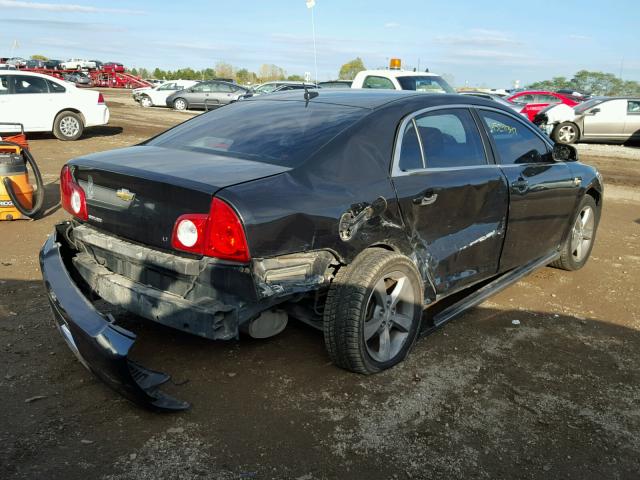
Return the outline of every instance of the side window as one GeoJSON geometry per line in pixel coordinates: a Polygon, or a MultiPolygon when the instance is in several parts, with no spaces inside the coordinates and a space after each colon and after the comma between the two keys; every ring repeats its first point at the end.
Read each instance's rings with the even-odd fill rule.
{"type": "Polygon", "coordinates": [[[363,88],[380,89],[395,89],[393,82],[387,78],[376,76],[367,76],[363,83],[363,88]]]}
{"type": "Polygon", "coordinates": [[[628,114],[631,114],[640,115],[640,100],[629,100],[627,106],[627,110],[628,114]]]}
{"type": "Polygon", "coordinates": [[[227,84],[223,83],[219,83],[215,85],[214,91],[219,92],[228,93],[233,92],[233,90],[231,86],[227,84]]]}
{"type": "Polygon", "coordinates": [[[424,168],[421,148],[416,131],[414,121],[411,121],[406,127],[403,135],[400,154],[399,165],[400,170],[405,171],[415,170],[424,168]]]}
{"type": "Polygon", "coordinates": [[[49,88],[49,92],[52,93],[62,93],[66,92],[66,91],[65,87],[57,83],[48,80],[46,81],[47,83],[49,88]]]}
{"type": "Polygon", "coordinates": [[[480,114],[490,135],[493,139],[498,152],[499,162],[502,164],[516,164],[548,162],[552,161],[551,154],[545,142],[540,138],[524,124],[517,120],[501,113],[490,111],[480,110],[480,114]]]}
{"type": "MultiPolygon", "coordinates": [[[[193,92],[203,92],[205,91],[204,88],[206,85],[208,88],[208,85],[203,83],[200,83],[191,88],[193,92]]],[[[208,92],[209,90],[207,89],[206,91],[208,92]]]]}
{"type": "Polygon", "coordinates": [[[486,158],[481,138],[475,122],[470,112],[465,109],[453,109],[449,110],[440,110],[426,114],[415,119],[416,124],[421,140],[426,168],[443,168],[486,165],[486,158]]]}
{"type": "Polygon", "coordinates": [[[538,103],[547,103],[549,104],[560,103],[560,100],[552,95],[542,94],[535,96],[535,102],[538,103]]]}
{"type": "Polygon", "coordinates": [[[4,75],[0,75],[0,95],[5,95],[9,93],[8,80],[8,76],[4,75]]]}
{"type": "Polygon", "coordinates": [[[524,104],[533,103],[534,99],[533,95],[527,94],[514,98],[512,101],[515,103],[520,104],[524,104]]]}
{"type": "Polygon", "coordinates": [[[162,85],[156,90],[176,90],[175,85],[174,83],[167,83],[162,85]]]}
{"type": "Polygon", "coordinates": [[[15,76],[14,85],[16,95],[17,94],[34,94],[47,93],[49,92],[47,82],[44,78],[28,76],[15,76]]]}

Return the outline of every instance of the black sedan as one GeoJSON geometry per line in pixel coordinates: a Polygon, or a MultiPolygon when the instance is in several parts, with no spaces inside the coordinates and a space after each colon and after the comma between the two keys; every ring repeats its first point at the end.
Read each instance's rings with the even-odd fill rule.
{"type": "Polygon", "coordinates": [[[137,403],[157,409],[180,410],[189,405],[165,395],[158,388],[169,376],[140,367],[126,357],[136,337],[93,304],[98,298],[149,320],[210,339],[235,339],[244,334],[263,339],[280,333],[293,318],[322,330],[330,359],[339,367],[368,375],[394,366],[408,354],[419,332],[429,332],[539,267],[551,264],[571,271],[582,267],[590,255],[602,207],[603,187],[598,171],[577,161],[575,148],[555,145],[520,115],[491,101],[460,95],[423,95],[408,92],[325,90],[290,92],[258,97],[198,116],[138,146],[81,157],[66,163],[61,174],[62,205],[74,218],[59,225],[41,250],[41,267],[53,312],[62,334],[81,362],[109,385],[137,403]]]}

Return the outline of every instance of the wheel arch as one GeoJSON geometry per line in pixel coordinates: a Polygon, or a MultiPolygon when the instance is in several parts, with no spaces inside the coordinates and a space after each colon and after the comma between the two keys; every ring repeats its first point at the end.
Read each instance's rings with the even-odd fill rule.
{"type": "Polygon", "coordinates": [[[54,117],[51,126],[51,131],[53,132],[56,120],[63,113],[67,112],[71,112],[76,114],[80,116],[83,123],[83,126],[86,126],[86,118],[82,112],[82,111],[76,108],[70,107],[72,108],[64,108],[57,112],[54,117]]]}

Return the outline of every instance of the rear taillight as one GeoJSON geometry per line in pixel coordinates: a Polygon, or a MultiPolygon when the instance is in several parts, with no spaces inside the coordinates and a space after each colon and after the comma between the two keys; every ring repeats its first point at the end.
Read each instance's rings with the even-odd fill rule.
{"type": "Polygon", "coordinates": [[[80,219],[85,221],[88,219],[88,215],[86,203],[86,198],[84,190],[78,185],[73,177],[70,167],[66,165],[62,168],[60,179],[60,183],[61,203],[63,208],[70,213],[80,219]]]}
{"type": "Polygon", "coordinates": [[[104,97],[102,93],[99,93],[98,100],[98,104],[104,104],[105,102],[104,97]]]}
{"type": "Polygon", "coordinates": [[[174,225],[172,237],[172,247],[178,250],[228,260],[243,262],[248,262],[250,257],[244,229],[241,221],[237,214],[230,205],[220,199],[214,198],[211,205],[209,214],[186,214],[179,217],[174,225]]]}

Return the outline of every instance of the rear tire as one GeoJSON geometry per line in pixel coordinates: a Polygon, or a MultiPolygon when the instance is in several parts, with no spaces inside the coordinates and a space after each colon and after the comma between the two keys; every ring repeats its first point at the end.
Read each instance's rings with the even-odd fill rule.
{"type": "Polygon", "coordinates": [[[82,117],[77,113],[69,111],[62,111],[54,120],[53,132],[56,138],[65,141],[73,141],[78,139],[82,136],[84,128],[82,117]]]}
{"type": "Polygon", "coordinates": [[[187,109],[188,108],[188,104],[186,100],[182,98],[176,98],[178,99],[174,100],[173,105],[174,109],[181,111],[183,111],[187,109]]]}
{"type": "Polygon", "coordinates": [[[573,221],[572,227],[560,251],[560,257],[550,265],[553,267],[570,271],[574,271],[582,268],[586,263],[592,250],[599,221],[600,212],[593,197],[586,194],[580,203],[573,221]]]}
{"type": "Polygon", "coordinates": [[[423,311],[423,290],[421,278],[414,264],[405,256],[378,248],[364,250],[350,265],[341,268],[330,286],[324,313],[324,334],[326,347],[332,362],[343,369],[362,374],[371,374],[390,368],[403,360],[415,342],[423,311]]]}
{"type": "Polygon", "coordinates": [[[571,122],[562,122],[556,126],[552,133],[552,138],[556,143],[567,144],[571,144],[575,143],[579,140],[580,136],[579,129],[577,125],[571,122]]]}

